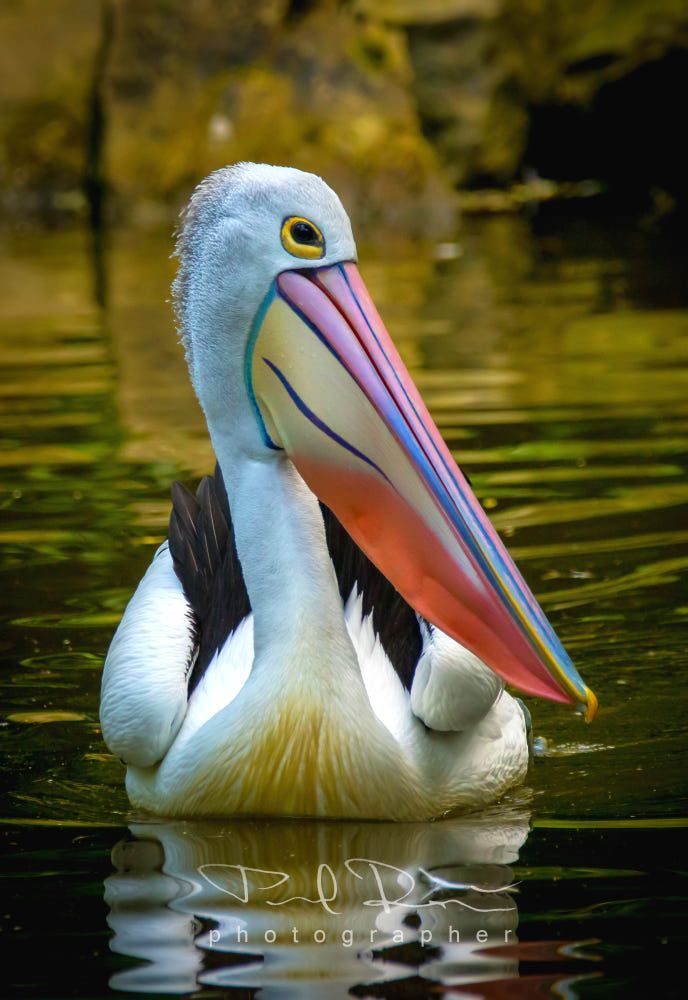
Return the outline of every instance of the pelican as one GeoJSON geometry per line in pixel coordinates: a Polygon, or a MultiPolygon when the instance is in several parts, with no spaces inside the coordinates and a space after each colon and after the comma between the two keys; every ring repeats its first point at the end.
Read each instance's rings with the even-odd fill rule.
{"type": "Polygon", "coordinates": [[[172,292],[192,383],[205,416],[218,467],[194,496],[175,484],[169,532],[125,610],[104,664],[100,714],[105,743],[127,765],[126,789],[135,809],[170,818],[268,815],[420,821],[486,805],[524,777],[529,757],[526,712],[504,686],[580,706],[590,720],[597,700],[582,680],[447,449],[379,317],[358,270],[351,223],[338,197],[318,176],[291,168],[243,163],[215,171],[199,185],[183,215],[176,251],[180,263],[172,292]]]}

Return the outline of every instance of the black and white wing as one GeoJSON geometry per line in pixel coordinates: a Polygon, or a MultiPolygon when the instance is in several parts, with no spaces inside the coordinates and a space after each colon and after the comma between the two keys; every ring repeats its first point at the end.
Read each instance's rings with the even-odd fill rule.
{"type": "Polygon", "coordinates": [[[428,729],[440,732],[463,732],[475,726],[489,711],[504,687],[501,679],[472,653],[419,616],[355,543],[330,511],[322,506],[328,546],[338,580],[347,623],[373,707],[393,730],[403,730],[403,718],[408,708],[428,729]]]}
{"type": "Polygon", "coordinates": [[[103,672],[100,715],[104,739],[110,750],[128,764],[144,767],[158,763],[172,744],[185,717],[189,699],[216,654],[250,614],[250,606],[236,552],[229,509],[219,468],[213,477],[203,479],[195,497],[177,482],[172,486],[172,508],[168,541],[162,544],[126,608],[108,652],[103,672]]]}

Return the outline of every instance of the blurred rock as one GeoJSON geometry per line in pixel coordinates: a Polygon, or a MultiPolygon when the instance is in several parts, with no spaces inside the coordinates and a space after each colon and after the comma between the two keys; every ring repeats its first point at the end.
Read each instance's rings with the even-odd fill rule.
{"type": "Polygon", "coordinates": [[[460,19],[481,19],[497,15],[500,8],[500,0],[426,0],[422,2],[418,0],[358,0],[356,10],[389,23],[407,26],[411,25],[445,23],[460,19]]]}
{"type": "Polygon", "coordinates": [[[405,39],[401,29],[353,16],[333,0],[313,4],[272,0],[196,0],[192,4],[174,0],[103,0],[103,5],[83,2],[80,8],[59,0],[52,7],[37,0],[20,0],[2,14],[3,38],[12,37],[17,52],[32,51],[38,36],[52,53],[45,63],[38,56],[22,67],[20,57],[11,75],[22,83],[2,93],[7,115],[0,127],[2,187],[24,198],[24,204],[85,208],[77,193],[98,196],[98,153],[105,167],[101,186],[109,188],[110,210],[119,219],[150,221],[175,214],[197,181],[211,170],[243,158],[289,164],[320,173],[338,189],[364,230],[382,222],[414,230],[432,225],[441,233],[452,227],[454,198],[435,152],[420,130],[405,39]],[[102,130],[102,150],[93,150],[93,116],[102,130]]]}
{"type": "MultiPolygon", "coordinates": [[[[603,88],[633,72],[637,67],[660,60],[679,48],[688,51],[688,8],[683,0],[531,0],[458,0],[444,4],[406,0],[360,0],[362,9],[405,26],[415,78],[414,87],[424,132],[437,150],[454,185],[507,184],[519,176],[526,155],[533,116],[542,105],[560,110],[565,130],[567,109],[573,109],[583,116],[596,113],[593,100],[603,88]]],[[[594,142],[594,135],[582,129],[582,141],[594,142]]],[[[674,95],[666,91],[658,99],[672,103],[674,95]]],[[[560,138],[553,129],[549,142],[556,144],[560,138]]]]}
{"type": "Polygon", "coordinates": [[[91,0],[15,0],[0,6],[0,38],[2,46],[0,65],[0,188],[4,208],[49,213],[55,193],[75,192],[81,208],[89,123],[89,101],[93,85],[94,62],[99,44],[101,17],[98,5],[91,0]]]}
{"type": "MultiPolygon", "coordinates": [[[[553,178],[577,182],[584,176],[603,178],[611,157],[595,162],[595,138],[643,88],[662,109],[661,130],[671,133],[672,94],[686,74],[679,56],[688,54],[688,9],[682,0],[417,0],[101,0],[12,0],[0,9],[3,62],[0,72],[0,200],[6,211],[90,214],[97,223],[107,193],[114,218],[148,221],[172,216],[201,175],[238,158],[288,163],[320,173],[340,191],[359,225],[373,231],[378,224],[441,237],[453,227],[455,204],[452,187],[508,187],[521,178],[526,164],[553,178]],[[650,72],[626,92],[621,85],[635,74],[674,58],[673,75],[650,72]],[[564,168],[577,146],[590,147],[588,159],[568,172],[564,168]],[[555,156],[572,114],[575,119],[576,137],[555,156]],[[599,114],[595,132],[587,121],[599,114]]],[[[655,204],[674,204],[683,174],[678,168],[667,179],[649,163],[653,142],[647,141],[642,179],[655,204]]],[[[624,147],[623,159],[632,171],[635,159],[624,147]]]]}
{"type": "Polygon", "coordinates": [[[407,28],[410,55],[415,71],[415,93],[424,130],[437,150],[454,185],[460,186],[488,178],[491,182],[505,183],[516,174],[526,142],[528,120],[523,101],[511,86],[511,68],[508,60],[495,57],[497,27],[490,13],[482,17],[473,16],[444,24],[416,25],[407,28]]]}

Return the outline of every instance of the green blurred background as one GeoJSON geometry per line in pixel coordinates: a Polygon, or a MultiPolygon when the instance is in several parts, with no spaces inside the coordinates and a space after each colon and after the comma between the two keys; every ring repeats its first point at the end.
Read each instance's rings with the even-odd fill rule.
{"type": "Polygon", "coordinates": [[[54,221],[74,216],[130,223],[159,223],[172,216],[197,180],[213,168],[241,159],[286,163],[321,173],[337,189],[363,231],[380,224],[414,234],[451,232],[456,210],[502,210],[555,196],[606,195],[652,221],[673,215],[685,205],[688,164],[679,144],[688,72],[688,4],[679,0],[242,0],[5,0],[0,11],[0,204],[5,214],[54,221]]]}

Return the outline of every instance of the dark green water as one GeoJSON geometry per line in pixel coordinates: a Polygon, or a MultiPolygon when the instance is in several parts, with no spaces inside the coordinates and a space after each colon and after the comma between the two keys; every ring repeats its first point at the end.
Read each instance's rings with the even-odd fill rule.
{"type": "Polygon", "coordinates": [[[686,944],[683,846],[688,823],[686,650],[688,637],[688,260],[680,245],[637,229],[568,219],[497,218],[466,224],[454,246],[375,245],[361,252],[363,274],[439,425],[602,706],[591,727],[562,707],[530,702],[540,748],[526,785],[483,816],[409,827],[380,824],[227,823],[222,826],[136,826],[128,814],[121,769],[100,743],[97,714],[101,662],[118,617],[167,527],[169,481],[196,479],[213,462],[165,304],[171,272],[168,236],[115,232],[98,259],[86,234],[27,231],[2,235],[0,269],[0,579],[2,610],[3,849],[7,859],[0,928],[13,960],[3,968],[12,995],[101,997],[115,990],[153,994],[301,997],[462,995],[476,997],[684,995],[681,966],[686,944]],[[258,869],[241,882],[236,865],[258,869]]]}

